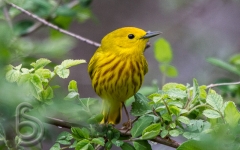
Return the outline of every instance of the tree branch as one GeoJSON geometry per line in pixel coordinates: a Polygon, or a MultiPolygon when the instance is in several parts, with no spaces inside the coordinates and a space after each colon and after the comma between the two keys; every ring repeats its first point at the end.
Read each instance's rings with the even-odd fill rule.
{"type": "MultiPolygon", "coordinates": [[[[173,140],[172,139],[168,139],[162,138],[159,136],[158,135],[155,139],[151,139],[151,141],[152,141],[162,144],[175,148],[179,147],[180,145],[180,144],[173,140]]],[[[131,135],[130,131],[127,131],[127,132],[124,130],[119,130],[121,134],[121,135],[126,136],[131,136],[131,135]]]]}
{"type": "Polygon", "coordinates": [[[42,120],[42,121],[48,124],[54,125],[60,127],[64,128],[71,129],[71,127],[84,127],[87,125],[73,123],[67,122],[63,120],[50,117],[43,116],[41,116],[45,118],[42,120]]]}
{"type": "MultiPolygon", "coordinates": [[[[94,46],[99,47],[100,45],[100,44],[91,40],[75,34],[60,28],[57,26],[53,24],[52,24],[45,20],[33,14],[18,6],[12,3],[8,2],[5,2],[8,4],[24,13],[37,20],[43,24],[52,28],[60,32],[73,37],[77,39],[87,43],[94,46]]],[[[30,32],[33,32],[35,30],[37,30],[35,29],[32,31],[30,32]]]]}
{"type": "MultiPolygon", "coordinates": [[[[84,125],[72,123],[67,122],[63,120],[50,117],[44,117],[44,120],[42,120],[46,123],[60,127],[67,128],[67,129],[71,129],[72,126],[78,127],[82,127],[86,125],[84,125]]],[[[162,138],[159,136],[155,137],[157,138],[150,140],[161,144],[162,144],[175,148],[179,147],[181,145],[175,141],[171,139],[168,139],[162,138]]],[[[126,131],[129,129],[121,129],[119,130],[122,136],[131,136],[131,135],[130,131],[126,131]]]]}
{"type": "Polygon", "coordinates": [[[211,88],[220,86],[233,85],[240,85],[240,81],[238,82],[233,82],[227,83],[223,83],[211,84],[207,86],[207,88],[211,88]]]}

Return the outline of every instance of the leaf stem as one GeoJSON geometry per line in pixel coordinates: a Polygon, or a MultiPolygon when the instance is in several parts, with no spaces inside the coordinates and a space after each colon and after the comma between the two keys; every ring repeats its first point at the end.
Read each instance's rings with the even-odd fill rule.
{"type": "Polygon", "coordinates": [[[200,107],[207,107],[212,108],[212,107],[206,104],[201,104],[203,105],[198,105],[192,108],[187,114],[189,114],[196,109],[200,107]]]}
{"type": "Polygon", "coordinates": [[[188,111],[188,107],[192,99],[191,100],[190,94],[190,90],[188,89],[187,91],[188,95],[186,104],[184,105],[184,109],[187,109],[188,111]]]}
{"type": "Polygon", "coordinates": [[[163,102],[166,107],[169,114],[170,116],[171,114],[171,113],[169,109],[167,104],[163,98],[163,102]]]}

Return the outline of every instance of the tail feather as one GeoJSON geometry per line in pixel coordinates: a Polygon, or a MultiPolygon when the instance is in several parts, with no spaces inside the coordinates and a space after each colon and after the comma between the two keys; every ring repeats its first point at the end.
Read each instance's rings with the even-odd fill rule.
{"type": "Polygon", "coordinates": [[[102,112],[104,117],[101,123],[117,124],[121,121],[122,115],[122,103],[115,103],[110,105],[106,103],[108,102],[104,102],[103,105],[103,110],[102,112]]]}

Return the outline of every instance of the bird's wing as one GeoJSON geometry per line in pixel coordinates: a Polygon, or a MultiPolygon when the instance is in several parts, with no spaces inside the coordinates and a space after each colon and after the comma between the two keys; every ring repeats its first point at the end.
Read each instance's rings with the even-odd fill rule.
{"type": "Polygon", "coordinates": [[[91,79],[92,79],[92,76],[94,72],[94,70],[96,67],[96,63],[97,63],[99,58],[101,54],[98,50],[97,50],[92,57],[89,62],[88,67],[88,72],[91,79]]]}
{"type": "Polygon", "coordinates": [[[144,57],[143,62],[144,72],[144,76],[148,71],[148,64],[146,59],[144,57]]]}

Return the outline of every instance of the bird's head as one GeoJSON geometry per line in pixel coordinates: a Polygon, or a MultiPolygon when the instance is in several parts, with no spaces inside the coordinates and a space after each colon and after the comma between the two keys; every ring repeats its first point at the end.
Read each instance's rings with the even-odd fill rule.
{"type": "Polygon", "coordinates": [[[134,27],[122,27],[124,28],[120,28],[111,32],[104,37],[101,42],[101,47],[104,49],[115,51],[119,50],[120,51],[126,51],[135,50],[143,52],[149,39],[150,38],[160,34],[161,33],[157,31],[153,32],[147,31],[149,32],[147,32],[141,29],[134,27]]]}

